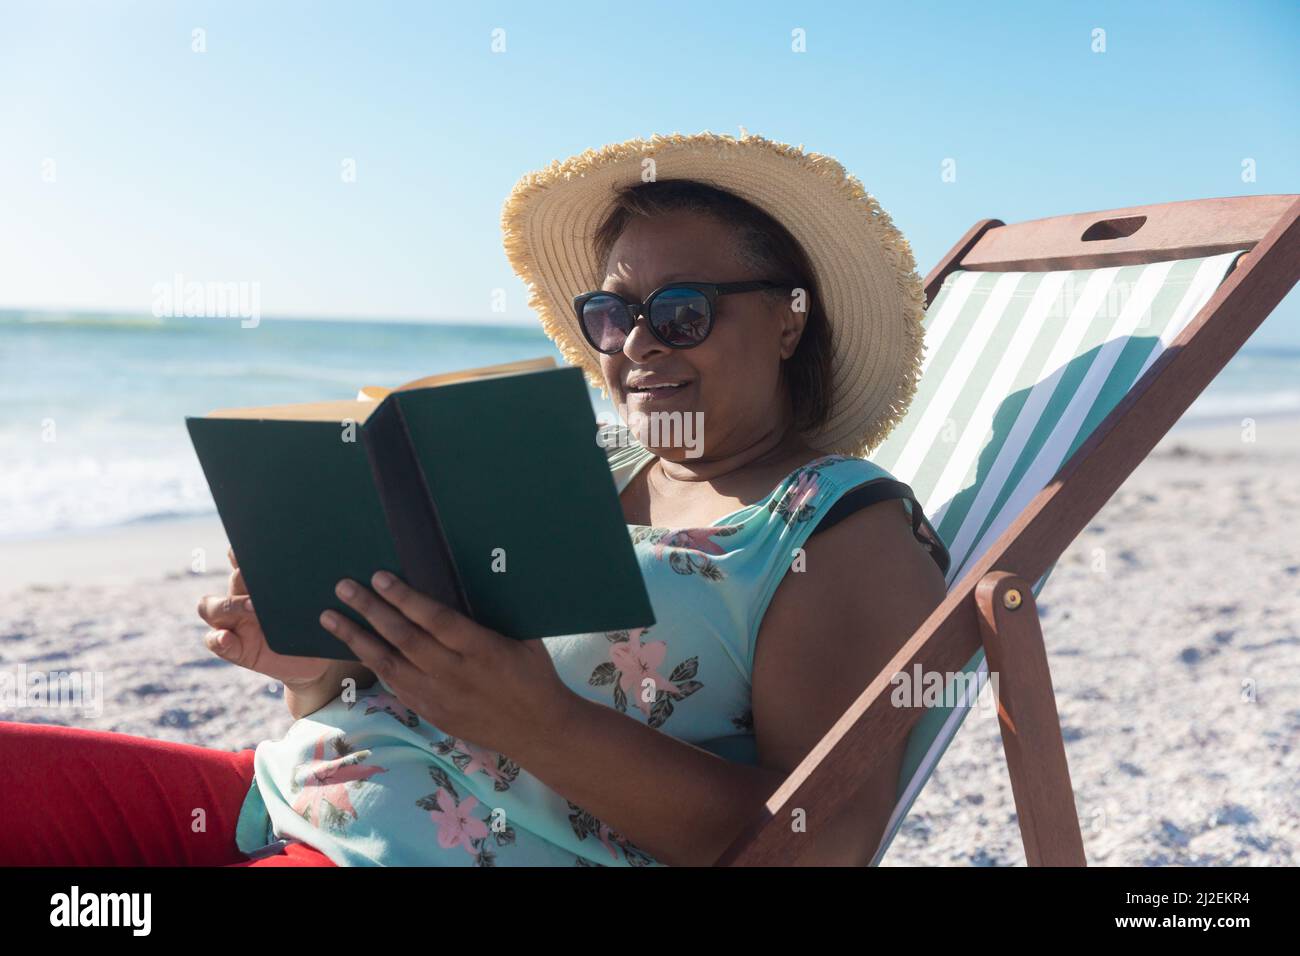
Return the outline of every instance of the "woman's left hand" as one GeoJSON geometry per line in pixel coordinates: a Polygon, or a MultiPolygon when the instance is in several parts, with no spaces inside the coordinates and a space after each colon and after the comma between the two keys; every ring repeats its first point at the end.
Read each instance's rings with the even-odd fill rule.
{"type": "Polygon", "coordinates": [[[387,644],[340,613],[328,610],[321,614],[321,625],[345,643],[403,704],[445,733],[516,759],[536,744],[556,736],[577,697],[559,679],[550,656],[540,640],[514,640],[478,624],[457,611],[418,592],[388,572],[380,571],[372,577],[375,592],[347,578],[335,587],[339,598],[362,615],[387,644]]]}

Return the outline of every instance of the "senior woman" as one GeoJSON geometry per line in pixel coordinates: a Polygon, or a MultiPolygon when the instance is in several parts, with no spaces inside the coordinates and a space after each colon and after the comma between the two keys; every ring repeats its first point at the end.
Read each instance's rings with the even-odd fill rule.
{"type": "MultiPolygon", "coordinates": [[[[585,153],[521,179],[503,213],[507,252],[560,352],[614,399],[628,425],[599,429],[657,618],[651,629],[514,641],[441,606],[380,568],[370,581],[341,581],[337,592],[371,627],[325,611],[321,625],[348,644],[361,663],[282,658],[267,649],[236,569],[230,595],[204,599],[210,647],[225,659],[280,679],[296,721],[283,739],[259,745],[233,838],[246,854],[283,840],[298,863],[445,865],[706,865],[717,859],[815,743],[945,596],[946,551],[908,489],[863,457],[901,416],[914,390],[921,355],[921,292],[908,245],[872,198],[832,160],[756,137],[701,134],[636,140],[585,153]],[[687,448],[674,428],[687,415],[700,424],[699,444],[687,448]]],[[[893,808],[902,749],[896,746],[839,819],[807,819],[802,864],[860,864],[872,857],[893,808]]],[[[512,461],[504,448],[501,467],[546,467],[512,461]]]]}

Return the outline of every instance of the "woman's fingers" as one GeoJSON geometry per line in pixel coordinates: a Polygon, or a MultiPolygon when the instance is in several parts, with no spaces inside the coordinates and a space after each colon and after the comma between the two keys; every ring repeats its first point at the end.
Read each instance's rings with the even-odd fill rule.
{"type": "Polygon", "coordinates": [[[386,571],[379,571],[372,578],[372,582],[384,600],[396,607],[404,616],[435,637],[445,646],[457,653],[473,651],[475,639],[482,628],[474,621],[450,607],[435,600],[412,588],[394,575],[386,571]]]}
{"type": "Polygon", "coordinates": [[[221,629],[207,631],[204,637],[204,641],[209,650],[220,657],[227,658],[235,648],[238,642],[238,637],[232,631],[221,629]]]}
{"type": "Polygon", "coordinates": [[[256,617],[252,608],[251,599],[244,595],[207,595],[201,598],[198,604],[198,612],[201,618],[215,629],[234,629],[256,623],[256,617]]]}
{"type": "Polygon", "coordinates": [[[426,684],[429,676],[403,655],[337,611],[327,610],[320,615],[320,623],[325,629],[345,643],[366,667],[382,680],[395,692],[399,692],[399,688],[419,686],[422,679],[426,684]]]}
{"type": "Polygon", "coordinates": [[[228,662],[273,678],[289,686],[304,686],[314,683],[330,673],[335,662],[326,659],[281,655],[270,648],[248,596],[237,594],[204,596],[199,602],[198,613],[213,628],[204,635],[204,642],[209,651],[228,662]]]}
{"type": "Polygon", "coordinates": [[[239,595],[247,595],[248,591],[244,581],[243,576],[233,549],[228,549],[227,556],[233,570],[229,578],[229,593],[239,595]]]}
{"type": "Polygon", "coordinates": [[[387,601],[353,581],[344,579],[337,584],[336,593],[340,599],[363,615],[378,634],[384,638],[403,656],[425,672],[435,674],[443,672],[457,661],[459,656],[442,645],[438,639],[387,601]]]}
{"type": "Polygon", "coordinates": [[[244,640],[240,634],[234,630],[218,628],[210,631],[204,637],[205,644],[210,651],[222,659],[238,666],[254,670],[261,647],[258,643],[244,640]]]}

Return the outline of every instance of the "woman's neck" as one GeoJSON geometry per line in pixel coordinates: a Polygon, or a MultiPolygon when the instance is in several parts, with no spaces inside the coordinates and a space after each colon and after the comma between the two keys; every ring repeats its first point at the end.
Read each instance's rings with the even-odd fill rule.
{"type": "Polygon", "coordinates": [[[789,423],[782,423],[778,427],[739,447],[727,450],[718,456],[708,455],[676,461],[657,456],[660,473],[667,482],[711,482],[739,473],[786,463],[795,458],[816,455],[815,451],[789,423]]]}

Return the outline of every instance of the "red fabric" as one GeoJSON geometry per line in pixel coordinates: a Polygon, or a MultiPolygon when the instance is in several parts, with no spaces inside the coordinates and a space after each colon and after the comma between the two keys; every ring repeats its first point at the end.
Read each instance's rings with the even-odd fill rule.
{"type": "Polygon", "coordinates": [[[0,789],[0,865],[131,866],[333,866],[321,852],[301,844],[289,844],[287,852],[251,861],[234,845],[238,815],[252,782],[254,750],[231,752],[116,733],[57,726],[0,721],[0,764],[6,781],[0,789]],[[204,828],[195,833],[197,819],[204,819],[204,828]]]}

